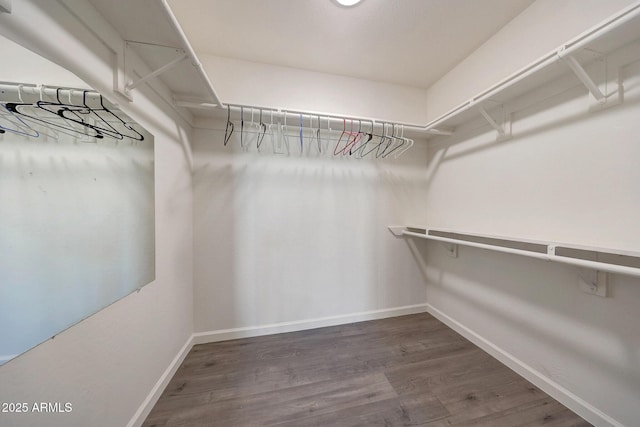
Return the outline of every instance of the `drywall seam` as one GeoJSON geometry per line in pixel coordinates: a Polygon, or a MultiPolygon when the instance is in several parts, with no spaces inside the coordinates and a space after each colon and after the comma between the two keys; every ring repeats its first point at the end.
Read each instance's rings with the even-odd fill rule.
{"type": "Polygon", "coordinates": [[[426,304],[412,305],[334,316],[296,321],[229,329],[193,333],[194,345],[235,339],[298,331],[365,321],[373,320],[426,312],[427,308],[426,304]]]}
{"type": "Polygon", "coordinates": [[[427,312],[466,338],[527,380],[592,424],[599,426],[607,426],[624,427],[624,425],[618,422],[568,390],[495,344],[433,306],[427,302],[427,312]]]}
{"type": "Polygon", "coordinates": [[[127,427],[140,427],[143,423],[157,402],[178,369],[181,365],[193,346],[194,337],[192,333],[188,338],[164,372],[160,377],[140,406],[127,425],[127,427]]]}

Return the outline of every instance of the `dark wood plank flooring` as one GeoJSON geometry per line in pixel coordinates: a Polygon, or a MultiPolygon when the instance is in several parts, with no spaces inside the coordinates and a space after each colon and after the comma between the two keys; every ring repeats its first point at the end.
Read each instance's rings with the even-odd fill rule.
{"type": "Polygon", "coordinates": [[[490,426],[590,426],[585,421],[486,353],[428,314],[420,314],[291,333],[199,345],[193,348],[144,423],[145,427],[249,426],[424,426],[435,427],[459,425],[490,426]]]}

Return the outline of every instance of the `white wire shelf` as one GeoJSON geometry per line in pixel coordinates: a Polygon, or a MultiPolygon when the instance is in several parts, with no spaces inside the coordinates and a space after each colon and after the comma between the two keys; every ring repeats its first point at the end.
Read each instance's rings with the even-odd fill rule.
{"type": "Polygon", "coordinates": [[[551,261],[606,272],[636,277],[640,277],[640,252],[594,247],[579,245],[496,236],[458,232],[447,230],[407,226],[389,226],[390,231],[397,237],[412,237],[477,248],[485,249],[497,252],[519,255],[540,260],[551,261]]]}

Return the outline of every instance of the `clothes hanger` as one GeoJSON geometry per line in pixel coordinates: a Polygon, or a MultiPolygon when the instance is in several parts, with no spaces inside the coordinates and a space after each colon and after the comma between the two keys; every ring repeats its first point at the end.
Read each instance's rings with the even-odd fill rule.
{"type": "MultiPolygon", "coordinates": [[[[98,131],[94,134],[89,134],[86,132],[87,128],[83,126],[83,127],[79,129],[62,125],[59,120],[59,115],[55,112],[44,109],[39,109],[45,111],[49,114],[53,114],[55,116],[50,118],[44,118],[38,115],[35,110],[27,112],[29,108],[34,109],[39,108],[38,104],[48,102],[44,100],[44,92],[45,86],[41,85],[39,90],[41,99],[34,104],[30,103],[25,103],[19,95],[20,103],[5,103],[5,108],[10,112],[23,118],[28,121],[33,122],[48,129],[56,130],[52,128],[56,128],[63,133],[75,137],[79,134],[98,138],[102,138],[102,135],[98,131]]],[[[56,88],[56,97],[59,101],[59,92],[60,88],[56,88]]]]}
{"type": "Polygon", "coordinates": [[[396,159],[410,148],[413,146],[413,140],[409,140],[408,138],[404,138],[403,134],[404,132],[404,128],[401,124],[401,132],[399,138],[402,142],[395,147],[389,152],[382,157],[385,158],[387,157],[391,154],[395,152],[394,157],[396,159]],[[405,148],[399,151],[397,150],[403,147],[405,148]]]}
{"type": "MultiPolygon", "coordinates": [[[[322,149],[320,137],[320,116],[317,116],[318,122],[318,126],[317,128],[314,136],[311,137],[312,142],[315,136],[316,147],[318,152],[318,154],[322,154],[322,149]]],[[[309,116],[310,124],[309,128],[313,130],[313,116],[309,116]]],[[[310,149],[311,151],[311,146],[314,144],[310,144],[310,149]]]]}
{"type": "MultiPolygon", "coordinates": [[[[0,116],[0,118],[14,126],[12,127],[2,126],[4,125],[0,124],[0,134],[6,133],[7,131],[13,133],[29,137],[36,138],[40,136],[40,133],[34,129],[18,116],[8,109],[4,104],[0,104],[7,113],[8,114],[0,116]]],[[[20,102],[22,100],[19,94],[20,102]]]]}
{"type": "Polygon", "coordinates": [[[394,139],[387,146],[380,157],[382,158],[386,158],[387,157],[401,147],[405,145],[405,141],[401,138],[395,136],[395,132],[396,126],[394,123],[392,126],[393,130],[391,138],[394,139]],[[396,142],[396,146],[394,147],[390,150],[388,150],[389,148],[393,143],[394,142],[396,142]]]}
{"type": "Polygon", "coordinates": [[[224,145],[226,147],[232,135],[234,130],[234,125],[232,121],[231,123],[230,116],[230,105],[227,105],[227,122],[225,130],[224,145]]]}
{"type": "Polygon", "coordinates": [[[17,103],[6,103],[5,105],[6,109],[13,113],[17,114],[26,120],[31,121],[52,130],[56,129],[64,134],[76,137],[78,134],[95,138],[102,139],[103,135],[99,132],[95,131],[91,133],[86,133],[88,128],[83,126],[80,130],[73,127],[65,126],[53,120],[55,119],[43,118],[36,115],[30,114],[25,111],[29,108],[37,108],[37,105],[29,104],[25,103],[21,104],[17,103]]]}
{"type": "Polygon", "coordinates": [[[82,105],[77,105],[72,102],[73,90],[69,88],[69,101],[65,104],[60,98],[61,88],[56,88],[56,102],[44,101],[44,86],[40,86],[40,100],[33,104],[20,103],[22,104],[13,103],[7,108],[12,112],[18,113],[31,120],[66,131],[98,139],[102,139],[106,136],[122,141],[125,137],[139,141],[144,140],[144,136],[121,118],[105,106],[102,95],[99,95],[101,108],[93,108],[88,106],[86,97],[89,91],[83,91],[82,105]],[[29,106],[47,112],[52,118],[28,114],[24,110],[29,106]],[[125,133],[115,128],[111,123],[116,123],[126,129],[125,133]],[[57,121],[53,121],[54,117],[62,119],[66,126],[57,121]],[[91,118],[95,123],[88,122],[91,118]],[[80,126],[78,129],[73,124],[80,126]]]}
{"type": "Polygon", "coordinates": [[[282,124],[280,124],[280,132],[282,144],[283,147],[279,147],[281,148],[285,148],[287,153],[283,152],[276,152],[276,150],[274,150],[275,155],[276,154],[283,154],[290,155],[290,149],[287,132],[288,128],[286,124],[287,120],[287,112],[285,109],[284,114],[284,119],[282,124]]]}
{"type": "MultiPolygon", "coordinates": [[[[53,137],[56,141],[60,139],[60,133],[76,138],[80,134],[84,136],[93,136],[77,129],[60,125],[56,114],[55,122],[43,119],[36,112],[37,105],[36,104],[24,102],[20,93],[20,86],[18,89],[18,97],[21,103],[6,103],[5,108],[13,114],[18,114],[26,120],[34,123],[44,128],[47,132],[40,130],[40,134],[53,137]],[[28,110],[30,108],[34,110],[30,112],[35,115],[28,114],[20,109],[28,110]],[[47,133],[52,131],[53,135],[47,133]]],[[[39,101],[44,103],[45,95],[44,93],[45,85],[40,85],[39,89],[40,95],[39,101]]]]}
{"type": "Polygon", "coordinates": [[[244,109],[241,105],[240,109],[241,111],[241,133],[240,138],[241,142],[241,146],[244,150],[244,139],[243,141],[244,133],[244,109]]]}
{"type": "MultiPolygon", "coordinates": [[[[365,142],[356,148],[355,149],[355,144],[350,150],[349,155],[353,155],[360,151],[360,155],[356,156],[356,158],[361,159],[363,158],[362,154],[368,144],[373,138],[374,124],[373,120],[370,121],[371,125],[371,129],[369,133],[365,133],[366,136],[367,134],[367,138],[365,142]]],[[[361,140],[363,139],[365,138],[361,138],[361,140]]]]}
{"type": "Polygon", "coordinates": [[[379,152],[379,150],[376,151],[376,158],[382,158],[389,148],[391,146],[392,146],[395,141],[395,124],[390,124],[392,129],[392,133],[391,135],[387,135],[387,142],[382,151],[383,152],[379,152]]]}
{"type": "Polygon", "coordinates": [[[369,151],[364,152],[364,149],[361,158],[365,157],[369,154],[375,150],[376,152],[376,157],[378,156],[379,150],[382,144],[384,144],[385,140],[387,139],[386,132],[386,123],[383,122],[382,125],[383,126],[382,135],[375,135],[373,136],[378,136],[380,138],[379,142],[372,147],[369,151]]]}
{"type": "Polygon", "coordinates": [[[300,118],[299,125],[299,130],[300,150],[300,154],[303,154],[304,150],[303,137],[303,117],[301,113],[299,117],[300,118]]]}
{"type": "MultiPolygon", "coordinates": [[[[362,131],[362,122],[363,121],[359,120],[358,131],[354,134],[352,131],[352,138],[350,142],[345,147],[343,151],[343,155],[351,154],[353,147],[357,145],[357,143],[361,140],[363,135],[361,131],[362,131]]],[[[353,126],[353,120],[352,122],[352,128],[353,126]]]]}
{"type": "Polygon", "coordinates": [[[130,124],[126,123],[122,118],[113,112],[108,109],[104,104],[103,99],[103,95],[99,94],[100,105],[102,109],[101,111],[106,112],[113,117],[126,129],[135,133],[135,135],[127,134],[122,134],[120,131],[120,134],[127,138],[132,139],[138,141],[144,141],[144,136],[139,132],[130,124]]]}
{"type": "Polygon", "coordinates": [[[408,144],[405,148],[401,150],[397,153],[395,154],[395,158],[397,158],[404,154],[407,151],[414,146],[414,141],[413,139],[405,138],[404,135],[404,130],[402,127],[402,136],[408,143],[408,144]]]}
{"type": "MultiPolygon", "coordinates": [[[[35,138],[39,137],[39,133],[25,122],[19,117],[7,109],[5,105],[0,104],[5,111],[7,112],[7,116],[0,116],[10,124],[14,125],[14,128],[7,127],[0,124],[0,134],[4,134],[7,131],[21,135],[35,138]],[[32,133],[27,132],[31,131],[32,133]]],[[[18,98],[21,103],[24,103],[22,96],[22,89],[23,85],[19,83],[18,88],[18,98]]]]}
{"type": "Polygon", "coordinates": [[[331,126],[331,118],[328,116],[326,117],[327,121],[327,136],[325,139],[324,151],[326,152],[330,152],[331,138],[332,129],[331,126]]]}
{"type": "Polygon", "coordinates": [[[258,134],[257,143],[257,148],[260,152],[260,148],[265,136],[267,128],[266,124],[264,124],[263,119],[263,113],[262,109],[260,109],[259,118],[260,124],[260,128],[262,131],[262,135],[258,134]]]}
{"type": "Polygon", "coordinates": [[[319,154],[320,153],[322,153],[321,134],[321,119],[319,115],[318,118],[318,127],[316,132],[316,136],[318,147],[319,154]]]}
{"type": "Polygon", "coordinates": [[[274,124],[274,111],[270,109],[270,123],[268,126],[268,131],[270,136],[272,148],[274,154],[278,154],[276,151],[277,138],[278,132],[278,127],[276,126],[274,124]],[[275,134],[274,131],[274,126],[275,126],[275,134]]]}
{"type": "MultiPolygon", "coordinates": [[[[56,88],[56,100],[57,102],[41,100],[36,103],[36,107],[53,115],[64,119],[65,123],[69,124],[70,122],[79,125],[81,130],[71,127],[67,128],[82,134],[94,137],[98,139],[103,139],[105,134],[101,129],[86,122],[80,114],[88,115],[91,111],[86,105],[86,90],[83,95],[84,106],[78,106],[71,104],[65,104],[60,99],[60,92],[61,88],[56,88]],[[91,129],[96,134],[94,135],[86,132],[87,129],[91,129]],[[66,114],[75,116],[75,118],[66,116],[66,114]]],[[[111,138],[122,139],[122,135],[117,136],[113,134],[107,133],[111,138]]]]}
{"type": "Polygon", "coordinates": [[[261,128],[259,124],[255,120],[255,114],[254,107],[249,107],[251,112],[249,124],[247,126],[248,129],[247,134],[246,141],[244,145],[244,150],[248,152],[253,140],[252,138],[255,136],[256,142],[260,135],[261,128]]]}
{"type": "Polygon", "coordinates": [[[334,156],[338,156],[341,152],[343,150],[338,150],[338,146],[339,147],[343,137],[346,135],[347,135],[346,126],[346,119],[343,119],[343,129],[341,134],[334,148],[333,153],[334,156]]]}

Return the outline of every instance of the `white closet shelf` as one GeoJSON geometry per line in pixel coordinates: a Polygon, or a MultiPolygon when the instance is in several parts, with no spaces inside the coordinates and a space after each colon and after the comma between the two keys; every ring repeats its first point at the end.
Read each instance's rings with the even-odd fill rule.
{"type": "MultiPolygon", "coordinates": [[[[504,123],[492,117],[492,108],[499,104],[505,104],[534,89],[540,87],[573,71],[580,80],[599,101],[606,102],[608,94],[599,93],[598,85],[583,68],[598,58],[606,55],[640,38],[640,0],[636,2],[512,74],[426,124],[406,123],[380,118],[353,116],[328,112],[296,111],[295,113],[311,116],[336,117],[378,123],[396,123],[411,131],[433,135],[451,135],[457,126],[482,116],[504,137],[507,132],[504,123]]],[[[211,99],[204,100],[175,98],[174,103],[179,106],[197,110],[208,109],[221,115],[227,106],[218,96],[190,43],[166,0],[162,0],[160,4],[184,50],[197,71],[211,99]]],[[[247,105],[246,108],[280,111],[283,109],[272,106],[253,106],[247,105]]]]}
{"type": "MultiPolygon", "coordinates": [[[[600,271],[625,275],[636,277],[640,277],[640,252],[636,252],[555,242],[520,239],[509,237],[478,234],[416,226],[388,226],[389,230],[397,237],[413,237],[442,242],[454,245],[459,245],[484,249],[505,253],[519,255],[547,261],[552,261],[600,271]]],[[[457,255],[457,251],[452,249],[451,253],[457,255]]]]}
{"type": "Polygon", "coordinates": [[[500,123],[491,123],[491,117],[487,117],[487,110],[498,104],[505,104],[533,90],[551,82],[573,71],[580,80],[600,102],[606,102],[606,95],[598,94],[597,83],[593,81],[583,68],[596,59],[607,55],[624,46],[640,39],[640,2],[639,0],[595,26],[472,97],[466,101],[424,125],[401,123],[408,128],[434,134],[439,130],[451,133],[457,126],[483,116],[500,132],[500,123]]]}

